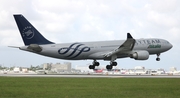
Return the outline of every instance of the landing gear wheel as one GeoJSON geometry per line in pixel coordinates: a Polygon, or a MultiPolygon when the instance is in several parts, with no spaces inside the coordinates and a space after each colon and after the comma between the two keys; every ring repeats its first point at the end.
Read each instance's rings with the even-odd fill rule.
{"type": "Polygon", "coordinates": [[[89,69],[95,69],[95,66],[99,66],[101,64],[95,60],[94,60],[92,64],[93,65],[89,65],[89,69]]]}
{"type": "Polygon", "coordinates": [[[160,61],[160,58],[156,58],[156,61],[160,61]]]}
{"type": "Polygon", "coordinates": [[[111,66],[117,66],[117,62],[113,62],[112,61],[111,66]]]}
{"type": "Polygon", "coordinates": [[[112,69],[112,65],[107,65],[106,68],[107,69],[109,70],[112,69]]]}
{"type": "Polygon", "coordinates": [[[160,61],[160,57],[159,59],[160,54],[157,54],[157,56],[156,61],[160,61]]]}
{"type": "Polygon", "coordinates": [[[101,64],[98,62],[94,62],[93,66],[94,65],[95,66],[99,66],[101,64]]]}
{"type": "Polygon", "coordinates": [[[95,66],[93,65],[91,65],[90,64],[89,69],[95,69],[95,66]]]}

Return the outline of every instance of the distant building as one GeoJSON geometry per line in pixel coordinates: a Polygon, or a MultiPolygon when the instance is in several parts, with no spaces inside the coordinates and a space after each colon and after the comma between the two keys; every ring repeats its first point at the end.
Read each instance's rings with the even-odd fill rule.
{"type": "Polygon", "coordinates": [[[51,64],[51,71],[59,73],[60,72],[71,72],[71,63],[70,62],[66,62],[62,64],[61,63],[51,64]]]}
{"type": "Polygon", "coordinates": [[[23,73],[28,73],[28,68],[24,67],[21,68],[21,69],[23,73]]]}
{"type": "Polygon", "coordinates": [[[85,66],[87,65],[76,65],[75,69],[80,71],[81,72],[93,72],[93,70],[89,69],[89,66],[88,68],[89,65],[85,66]]]}
{"type": "Polygon", "coordinates": [[[50,70],[51,68],[52,63],[46,63],[42,64],[43,71],[44,70],[50,70]]]}
{"type": "Polygon", "coordinates": [[[157,68],[157,73],[160,74],[165,74],[165,70],[161,68],[159,68],[158,70],[157,68]]]}
{"type": "Polygon", "coordinates": [[[136,66],[135,69],[145,69],[145,67],[141,66],[136,66]]]}
{"type": "Polygon", "coordinates": [[[18,67],[14,67],[13,71],[15,72],[13,73],[19,73],[20,72],[20,68],[18,67]]]}
{"type": "Polygon", "coordinates": [[[176,67],[171,67],[170,70],[170,72],[174,72],[178,70],[177,69],[176,67]]]}
{"type": "Polygon", "coordinates": [[[141,66],[136,66],[134,71],[136,72],[134,73],[138,75],[145,74],[147,73],[145,69],[145,67],[141,66]]]}
{"type": "Polygon", "coordinates": [[[170,74],[175,75],[173,74],[178,74],[179,76],[180,72],[179,70],[178,72],[176,67],[171,67],[169,73],[170,74]]]}

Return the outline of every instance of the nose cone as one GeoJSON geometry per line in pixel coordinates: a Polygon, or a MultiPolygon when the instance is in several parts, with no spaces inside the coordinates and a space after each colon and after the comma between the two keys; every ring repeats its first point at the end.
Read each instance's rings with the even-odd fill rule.
{"type": "Polygon", "coordinates": [[[169,48],[170,50],[173,46],[170,42],[169,44],[169,48]]]}
{"type": "Polygon", "coordinates": [[[173,46],[172,44],[168,42],[165,46],[166,47],[166,51],[171,49],[173,46]]]}

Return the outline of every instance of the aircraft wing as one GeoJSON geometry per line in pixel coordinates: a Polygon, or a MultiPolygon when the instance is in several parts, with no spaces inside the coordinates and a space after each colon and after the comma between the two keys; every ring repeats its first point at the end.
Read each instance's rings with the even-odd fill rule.
{"type": "Polygon", "coordinates": [[[116,49],[113,49],[115,50],[108,52],[110,53],[105,54],[105,58],[108,58],[115,55],[118,56],[116,55],[124,52],[126,52],[130,51],[134,48],[135,42],[135,38],[134,40],[130,33],[127,33],[127,40],[121,45],[116,49]]]}

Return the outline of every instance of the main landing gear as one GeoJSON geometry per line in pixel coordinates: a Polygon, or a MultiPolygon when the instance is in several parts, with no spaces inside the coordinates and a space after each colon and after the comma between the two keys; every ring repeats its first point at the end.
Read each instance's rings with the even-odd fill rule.
{"type": "Polygon", "coordinates": [[[106,68],[108,70],[110,70],[114,67],[112,66],[117,66],[117,62],[115,62],[115,61],[117,57],[117,55],[112,55],[110,65],[107,65],[106,68]]]}
{"type": "Polygon", "coordinates": [[[114,67],[112,66],[117,66],[117,62],[110,62],[110,65],[108,65],[107,64],[106,69],[110,70],[114,67]]]}
{"type": "MultiPolygon", "coordinates": [[[[117,62],[115,62],[115,61],[117,57],[116,55],[112,55],[111,58],[110,65],[107,65],[106,68],[108,70],[110,70],[114,67],[112,66],[117,66],[117,62]]],[[[93,65],[91,65],[90,64],[89,69],[95,69],[95,66],[99,66],[99,61],[98,63],[95,59],[93,62],[93,65]]]]}
{"type": "Polygon", "coordinates": [[[92,65],[89,65],[89,69],[95,69],[95,66],[99,66],[99,62],[98,62],[95,60],[94,60],[92,65]]]}
{"type": "Polygon", "coordinates": [[[160,54],[157,54],[157,56],[156,61],[160,61],[160,57],[159,59],[160,54]]]}
{"type": "MultiPolygon", "coordinates": [[[[92,64],[93,65],[89,65],[89,69],[95,69],[95,66],[99,66],[101,64],[95,60],[94,60],[92,64]]],[[[108,70],[110,70],[114,67],[112,66],[117,66],[117,62],[113,61],[114,62],[110,62],[110,65],[107,65],[106,68],[108,70]]]]}

